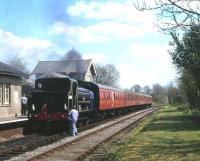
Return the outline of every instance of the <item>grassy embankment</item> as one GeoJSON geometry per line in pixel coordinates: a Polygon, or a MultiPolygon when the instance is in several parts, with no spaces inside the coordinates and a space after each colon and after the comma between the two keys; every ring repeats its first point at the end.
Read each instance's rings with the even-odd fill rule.
{"type": "Polygon", "coordinates": [[[119,147],[118,147],[116,151],[110,155],[110,161],[118,161],[116,160],[122,161],[143,160],[148,161],[152,160],[167,161],[173,160],[174,161],[189,161],[187,160],[196,161],[200,161],[200,123],[191,116],[180,111],[176,107],[166,106],[165,108],[161,109],[158,113],[154,114],[152,118],[146,120],[142,125],[135,129],[127,140],[128,141],[119,147]]]}

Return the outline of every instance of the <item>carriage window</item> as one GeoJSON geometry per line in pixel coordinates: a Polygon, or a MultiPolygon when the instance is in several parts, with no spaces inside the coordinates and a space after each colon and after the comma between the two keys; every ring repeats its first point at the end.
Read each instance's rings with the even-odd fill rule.
{"type": "Polygon", "coordinates": [[[104,95],[104,100],[108,100],[108,94],[105,90],[104,95]]]}
{"type": "Polygon", "coordinates": [[[10,85],[8,84],[0,84],[0,105],[9,105],[10,103],[10,85]]]}

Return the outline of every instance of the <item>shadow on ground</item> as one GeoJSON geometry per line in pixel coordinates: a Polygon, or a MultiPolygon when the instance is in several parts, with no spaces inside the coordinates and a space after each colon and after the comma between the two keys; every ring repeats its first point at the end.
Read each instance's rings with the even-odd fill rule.
{"type": "Polygon", "coordinates": [[[153,120],[151,123],[142,130],[143,132],[148,131],[198,131],[200,130],[200,126],[198,122],[196,121],[195,120],[192,116],[188,115],[177,115],[175,116],[162,116],[153,120]]]}
{"type": "MultiPolygon", "coordinates": [[[[153,119],[154,120],[141,131],[149,134],[148,132],[156,132],[158,131],[158,133],[149,133],[151,134],[147,136],[145,140],[146,140],[144,144],[142,143],[144,138],[141,138],[138,143],[132,145],[133,147],[138,145],[141,148],[128,148],[133,150],[127,152],[130,154],[130,155],[134,153],[139,155],[144,157],[141,159],[147,159],[147,161],[150,157],[152,160],[156,159],[156,155],[159,159],[159,157],[164,158],[167,160],[174,160],[171,158],[177,158],[180,160],[186,160],[191,157],[192,159],[197,160],[196,158],[200,157],[200,126],[199,122],[195,120],[192,116],[188,115],[184,115],[160,116],[160,117],[153,119]],[[172,133],[174,132],[182,132],[180,133],[172,133]],[[134,149],[138,152],[135,153],[134,149]],[[172,157],[170,158],[166,159],[168,158],[166,157],[172,157]],[[159,132],[160,130],[161,132],[160,134],[159,132]],[[162,133],[165,132],[167,133],[162,133]]],[[[176,112],[176,110],[171,110],[169,111],[165,111],[168,112],[176,112]]],[[[161,114],[164,111],[160,111],[161,114]]]]}
{"type": "MultiPolygon", "coordinates": [[[[149,157],[154,158],[154,154],[155,156],[159,156],[158,155],[167,159],[166,157],[169,156],[173,158],[178,156],[181,158],[186,156],[189,154],[194,154],[199,156],[200,154],[200,142],[196,141],[187,141],[179,139],[178,138],[175,140],[164,138],[157,138],[158,142],[154,142],[148,145],[145,145],[141,146],[139,151],[137,151],[141,154],[139,155],[147,158],[149,157]]],[[[130,147],[127,155],[131,154],[130,155],[135,153],[135,149],[130,147]],[[133,150],[130,150],[131,149],[133,150]]]]}
{"type": "Polygon", "coordinates": [[[169,110],[163,110],[156,112],[159,113],[171,113],[172,111],[172,113],[180,111],[176,109],[171,109],[169,110]]]}

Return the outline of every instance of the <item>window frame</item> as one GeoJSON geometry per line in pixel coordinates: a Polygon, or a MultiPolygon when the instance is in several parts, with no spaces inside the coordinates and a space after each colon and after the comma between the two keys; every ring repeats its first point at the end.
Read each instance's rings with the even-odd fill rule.
{"type": "Polygon", "coordinates": [[[11,104],[11,91],[10,84],[4,83],[0,83],[0,106],[10,106],[11,104]]]}

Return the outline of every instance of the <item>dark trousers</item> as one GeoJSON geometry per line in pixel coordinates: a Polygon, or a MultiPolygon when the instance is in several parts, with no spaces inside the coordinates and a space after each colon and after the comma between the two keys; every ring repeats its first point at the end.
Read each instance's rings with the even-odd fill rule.
{"type": "Polygon", "coordinates": [[[22,116],[25,116],[26,114],[27,108],[26,110],[27,105],[26,104],[22,104],[22,109],[21,110],[22,116]]]}

